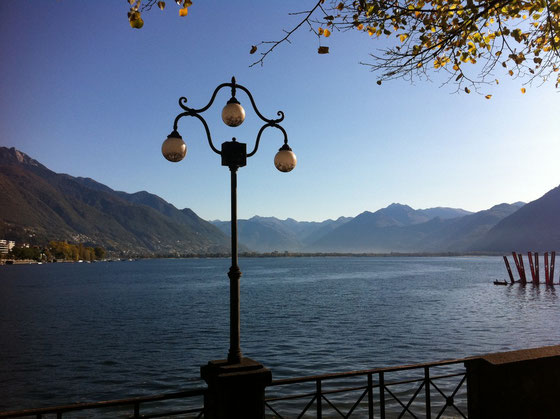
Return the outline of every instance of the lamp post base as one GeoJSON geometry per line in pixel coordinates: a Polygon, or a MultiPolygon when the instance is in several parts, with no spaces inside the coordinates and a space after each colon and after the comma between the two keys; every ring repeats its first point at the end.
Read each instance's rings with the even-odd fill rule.
{"type": "Polygon", "coordinates": [[[249,358],[242,358],[239,363],[232,364],[225,360],[214,360],[201,367],[201,377],[206,381],[208,388],[204,401],[204,412],[205,418],[233,418],[260,419],[265,417],[265,387],[271,383],[272,379],[271,371],[259,363],[249,358]]]}

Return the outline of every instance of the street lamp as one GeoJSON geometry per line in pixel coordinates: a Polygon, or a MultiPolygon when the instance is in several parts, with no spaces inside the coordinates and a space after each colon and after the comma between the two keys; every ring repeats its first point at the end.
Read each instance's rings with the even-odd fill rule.
{"type": "Polygon", "coordinates": [[[211,149],[221,156],[222,166],[229,167],[231,174],[231,240],[232,262],[228,275],[230,282],[230,346],[227,360],[228,364],[241,364],[243,359],[240,347],[240,290],[239,281],[242,274],[238,265],[237,201],[237,170],[246,165],[247,158],[251,157],[257,152],[262,134],[265,129],[271,127],[279,129],[284,134],[284,143],[275,156],[274,163],[277,169],[283,172],[290,172],[296,165],[297,159],[288,144],[287,133],[279,123],[283,121],[284,115],[282,111],[277,111],[278,119],[267,119],[259,111],[249,90],[243,86],[237,84],[234,76],[230,83],[220,84],[215,90],[208,104],[200,109],[194,109],[186,106],[187,100],[184,96],[179,99],[179,105],[184,111],[176,116],[172,131],[162,145],[162,153],[166,159],[172,162],[177,162],[183,159],[187,153],[187,146],[177,129],[179,120],[185,116],[191,116],[199,119],[203,125],[206,132],[208,143],[211,149]],[[231,88],[231,99],[227,102],[222,111],[222,119],[225,124],[231,127],[241,126],[245,118],[245,111],[236,97],[236,91],[240,90],[246,93],[255,112],[260,119],[265,122],[258,132],[253,150],[247,154],[247,144],[239,142],[234,138],[230,141],[224,142],[219,150],[214,146],[208,125],[201,115],[210,108],[214,101],[218,92],[224,88],[231,88]]]}

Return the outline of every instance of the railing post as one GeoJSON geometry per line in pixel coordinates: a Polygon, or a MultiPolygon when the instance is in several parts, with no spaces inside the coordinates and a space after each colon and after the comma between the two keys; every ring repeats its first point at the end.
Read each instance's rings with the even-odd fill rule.
{"type": "Polygon", "coordinates": [[[316,384],[316,404],[317,418],[320,419],[322,418],[322,394],[321,383],[321,379],[317,379],[316,384]]]}
{"type": "Polygon", "coordinates": [[[384,392],[385,388],[384,383],[384,373],[380,371],[379,375],[379,379],[380,397],[380,413],[381,419],[385,419],[385,401],[384,392]]]}
{"type": "Polygon", "coordinates": [[[429,419],[431,418],[431,405],[430,384],[430,374],[429,367],[424,367],[425,382],[424,383],[425,387],[425,391],[426,413],[426,418],[429,419]]]}
{"type": "Polygon", "coordinates": [[[368,394],[368,407],[369,419],[373,419],[374,417],[373,395],[373,382],[372,373],[368,373],[368,390],[367,388],[368,394]]]}

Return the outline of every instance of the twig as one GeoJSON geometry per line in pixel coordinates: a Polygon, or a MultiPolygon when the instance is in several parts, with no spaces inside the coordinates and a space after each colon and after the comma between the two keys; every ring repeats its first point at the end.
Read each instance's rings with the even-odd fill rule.
{"type": "Polygon", "coordinates": [[[263,41],[257,45],[268,44],[273,44],[267,51],[261,53],[261,58],[250,65],[249,68],[259,64],[263,65],[264,60],[266,56],[270,53],[279,45],[285,42],[290,42],[289,37],[296,31],[305,23],[309,23],[308,20],[320,6],[323,0],[319,0],[316,4],[310,11],[304,12],[299,12],[299,14],[303,14],[307,13],[304,19],[299,22],[292,30],[286,31],[286,36],[278,41],[263,41]]]}

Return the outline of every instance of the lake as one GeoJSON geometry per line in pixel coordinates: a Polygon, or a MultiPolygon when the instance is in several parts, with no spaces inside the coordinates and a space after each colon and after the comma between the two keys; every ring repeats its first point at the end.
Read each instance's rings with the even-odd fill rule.
{"type": "MultiPolygon", "coordinates": [[[[241,258],[241,347],[244,355],[259,361],[272,370],[274,379],[415,363],[560,343],[560,314],[556,289],[544,286],[493,286],[493,280],[508,277],[501,257],[308,257],[300,258],[241,258]]],[[[103,400],[174,391],[199,385],[199,368],[209,360],[226,358],[229,346],[229,259],[169,259],[119,262],[0,266],[0,410],[36,407],[82,401],[103,400]]]]}

